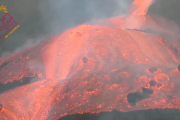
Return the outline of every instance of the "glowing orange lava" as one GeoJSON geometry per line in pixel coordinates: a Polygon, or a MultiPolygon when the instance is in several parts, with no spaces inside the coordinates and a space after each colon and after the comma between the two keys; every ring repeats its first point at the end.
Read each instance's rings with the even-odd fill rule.
{"type": "Polygon", "coordinates": [[[127,18],[136,18],[143,21],[140,25],[131,27],[125,27],[124,18],[122,16],[96,22],[92,24],[84,24],[68,30],[63,33],[52,38],[45,42],[28,49],[19,52],[0,60],[0,68],[4,62],[8,64],[0,69],[0,83],[6,84],[26,77],[33,77],[37,75],[41,80],[39,81],[30,83],[26,85],[15,88],[0,94],[0,119],[17,120],[54,120],[69,114],[82,113],[98,113],[104,111],[111,111],[113,108],[121,111],[128,111],[150,109],[161,108],[159,109],[170,108],[180,109],[180,88],[180,72],[176,69],[180,61],[180,42],[176,33],[171,31],[178,29],[175,23],[174,23],[159,17],[149,16],[135,16],[131,15],[127,18]],[[129,102],[127,97],[129,93],[137,92],[142,93],[142,88],[150,88],[154,92],[143,100],[137,101],[136,105],[132,106],[129,102]],[[158,21],[160,19],[166,21],[166,24],[163,24],[158,21]],[[171,24],[171,30],[168,29],[167,24],[171,24]],[[117,21],[122,24],[118,26],[117,21]],[[145,31],[149,29],[152,32],[145,31]],[[144,23],[149,23],[148,25],[144,23]]]}
{"type": "Polygon", "coordinates": [[[146,14],[148,10],[148,9],[154,0],[134,0],[134,1],[131,6],[131,11],[132,13],[130,14],[137,15],[146,15],[146,14]]]}

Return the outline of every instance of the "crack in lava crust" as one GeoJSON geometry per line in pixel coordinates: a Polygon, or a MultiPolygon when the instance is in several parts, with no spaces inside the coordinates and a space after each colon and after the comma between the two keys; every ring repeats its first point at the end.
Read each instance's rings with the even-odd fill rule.
{"type": "Polygon", "coordinates": [[[0,82],[5,84],[24,77],[32,77],[36,75],[45,80],[36,82],[10,90],[0,94],[0,104],[2,105],[0,113],[0,119],[11,119],[16,120],[20,119],[25,120],[32,119],[45,120],[43,119],[53,120],[68,114],[81,113],[87,113],[85,112],[95,113],[117,109],[123,111],[127,111],[160,108],[171,108],[180,109],[180,94],[179,90],[180,80],[180,75],[177,69],[179,58],[178,59],[180,44],[173,44],[179,41],[172,36],[170,37],[163,37],[159,35],[146,33],[133,30],[123,30],[102,26],[85,25],[85,24],[69,30],[60,35],[54,37],[48,41],[31,48],[12,55],[12,56],[5,58],[0,61],[1,66],[4,62],[8,62],[7,65],[2,67],[0,73],[0,82]],[[144,99],[137,101],[135,106],[129,105],[127,97],[129,93],[143,93],[142,88],[148,88],[153,90],[152,94],[145,97],[144,99]],[[151,86],[149,82],[153,80],[156,81],[157,85],[151,86]],[[153,67],[156,67],[155,72],[149,72],[148,70],[153,67]],[[174,48],[176,48],[176,54],[174,54],[174,48]]]}

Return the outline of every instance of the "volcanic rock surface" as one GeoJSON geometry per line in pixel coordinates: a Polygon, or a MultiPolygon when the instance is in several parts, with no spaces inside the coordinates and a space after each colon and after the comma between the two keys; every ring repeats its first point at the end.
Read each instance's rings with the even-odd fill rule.
{"type": "Polygon", "coordinates": [[[90,22],[68,30],[61,34],[53,37],[46,41],[31,48],[19,52],[0,60],[0,83],[4,85],[16,81],[21,80],[26,77],[32,78],[37,76],[39,80],[33,80],[28,84],[11,89],[0,94],[0,119],[17,120],[54,120],[69,114],[96,113],[115,110],[116,109],[123,112],[129,111],[151,109],[160,109],[169,108],[180,109],[180,73],[178,67],[180,60],[180,45],[178,29],[175,23],[169,21],[159,17],[155,18],[165,22],[154,21],[154,17],[150,16],[145,16],[130,15],[126,16],[122,16],[96,22],[90,22]],[[136,24],[133,23],[134,19],[141,21],[136,24]],[[124,18],[129,19],[124,21],[124,18]]]}

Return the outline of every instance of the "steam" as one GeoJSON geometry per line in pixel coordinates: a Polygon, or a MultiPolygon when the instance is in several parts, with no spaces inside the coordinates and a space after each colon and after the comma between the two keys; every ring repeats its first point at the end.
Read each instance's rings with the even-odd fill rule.
{"type": "Polygon", "coordinates": [[[57,1],[51,0],[53,1],[47,1],[47,3],[40,3],[40,12],[44,21],[42,21],[48,23],[45,28],[49,29],[52,34],[56,34],[60,32],[58,31],[63,31],[76,26],[84,23],[88,21],[96,20],[101,19],[108,18],[112,17],[117,16],[128,13],[132,0],[110,0],[112,1],[106,0],[83,0],[85,1],[77,0],[76,1],[70,0],[65,0],[57,1]],[[44,9],[45,6],[50,9],[44,9]],[[58,24],[59,22],[64,23],[62,24],[58,24]],[[47,15],[47,14],[51,14],[52,15],[47,15]]]}

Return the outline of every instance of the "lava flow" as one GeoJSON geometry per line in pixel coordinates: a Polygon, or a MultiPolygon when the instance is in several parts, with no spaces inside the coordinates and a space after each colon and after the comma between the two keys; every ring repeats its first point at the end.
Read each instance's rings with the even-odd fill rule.
{"type": "Polygon", "coordinates": [[[173,22],[158,16],[140,15],[131,14],[126,16],[121,16],[80,25],[52,38],[47,41],[9,56],[0,60],[0,83],[5,85],[12,82],[20,80],[26,77],[38,77],[40,80],[11,89],[0,94],[0,120],[54,120],[69,114],[82,113],[98,113],[104,111],[110,111],[114,109],[121,111],[127,111],[151,109],[160,108],[158,109],[171,108],[180,109],[180,74],[178,67],[180,60],[180,43],[177,25],[173,22]],[[138,24],[133,22],[134,20],[138,21],[138,24]]]}

